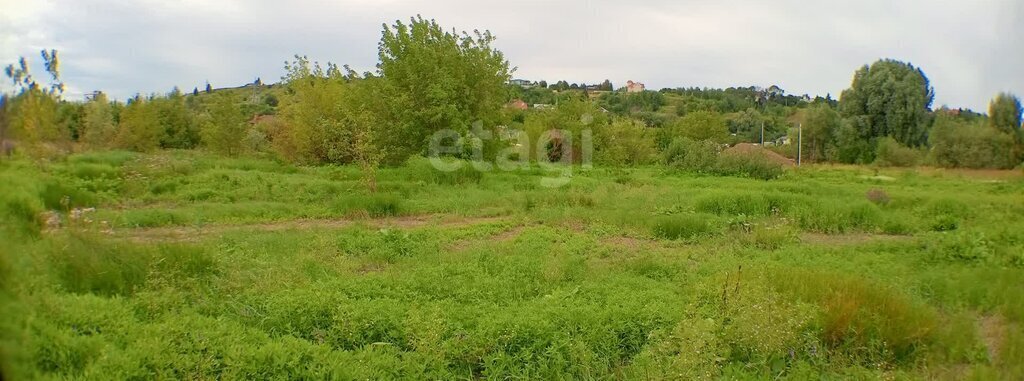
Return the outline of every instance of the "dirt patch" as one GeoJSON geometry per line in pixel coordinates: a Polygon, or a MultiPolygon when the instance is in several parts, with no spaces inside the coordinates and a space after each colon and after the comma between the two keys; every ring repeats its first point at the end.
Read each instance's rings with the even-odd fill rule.
{"type": "Polygon", "coordinates": [[[601,240],[601,244],[618,248],[633,250],[639,249],[652,242],[649,240],[624,236],[616,236],[601,240]]]}
{"type": "Polygon", "coordinates": [[[490,239],[497,242],[508,242],[513,240],[520,236],[525,228],[525,226],[518,226],[513,228],[495,235],[490,239]]]}
{"type": "Polygon", "coordinates": [[[985,344],[989,358],[992,363],[997,363],[1000,355],[1007,331],[1006,321],[1000,315],[993,315],[991,316],[984,316],[979,319],[978,326],[978,331],[984,344],[985,344]]]}
{"type": "Polygon", "coordinates": [[[838,246],[853,245],[872,242],[895,241],[904,241],[912,239],[912,236],[906,236],[879,234],[863,233],[837,234],[809,233],[801,233],[800,238],[801,243],[820,245],[838,246]]]}
{"type": "Polygon", "coordinates": [[[462,252],[467,250],[474,245],[482,242],[501,243],[505,243],[510,242],[518,238],[527,227],[527,225],[519,225],[482,239],[478,238],[458,240],[448,246],[447,250],[451,252],[462,252]]]}
{"type": "Polygon", "coordinates": [[[196,242],[208,236],[238,231],[271,232],[293,230],[326,229],[337,229],[360,224],[375,228],[386,228],[409,229],[431,226],[450,228],[457,228],[472,225],[503,221],[505,217],[472,217],[428,215],[421,215],[371,219],[309,219],[250,224],[228,225],[180,226],[128,229],[115,229],[108,233],[113,236],[139,242],[162,241],[196,242]]]}
{"type": "Polygon", "coordinates": [[[761,155],[771,162],[786,166],[795,166],[795,161],[777,153],[764,148],[761,146],[749,143],[739,143],[723,151],[723,154],[734,155],[761,155]]]}

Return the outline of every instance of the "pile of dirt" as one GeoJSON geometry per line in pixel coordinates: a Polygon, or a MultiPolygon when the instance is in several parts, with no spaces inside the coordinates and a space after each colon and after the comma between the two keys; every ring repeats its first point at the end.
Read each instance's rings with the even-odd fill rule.
{"type": "Polygon", "coordinates": [[[723,151],[724,154],[737,155],[754,155],[752,154],[762,155],[770,161],[785,166],[795,166],[795,161],[761,146],[749,143],[740,143],[723,151]]]}

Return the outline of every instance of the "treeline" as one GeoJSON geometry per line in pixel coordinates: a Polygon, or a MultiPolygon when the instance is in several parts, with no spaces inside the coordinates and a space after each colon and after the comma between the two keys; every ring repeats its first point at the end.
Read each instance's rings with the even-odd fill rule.
{"type": "Polygon", "coordinates": [[[843,92],[837,107],[820,105],[806,109],[797,119],[802,123],[805,152],[812,161],[909,166],[924,164],[949,167],[986,168],[1012,168],[1020,165],[1022,158],[1021,103],[1017,97],[1010,94],[999,94],[991,101],[987,116],[968,110],[952,110],[944,107],[932,112],[933,90],[923,72],[912,65],[892,60],[882,60],[856,71],[851,88],[843,92]]]}
{"type": "MultiPolygon", "coordinates": [[[[437,133],[450,130],[463,150],[445,153],[459,158],[490,160],[503,153],[521,159],[584,160],[583,132],[590,134],[594,162],[611,165],[665,164],[691,169],[681,150],[721,153],[707,147],[762,141],[784,154],[795,156],[796,126],[802,126],[804,161],[891,165],[927,164],[950,167],[1007,168],[1018,166],[1022,160],[1021,104],[1015,96],[1003,93],[993,100],[986,116],[967,110],[931,109],[934,93],[924,72],[909,64],[886,59],[858,69],[851,86],[839,99],[788,95],[780,88],[737,87],[725,89],[680,88],[638,92],[612,91],[610,81],[589,88],[564,82],[510,85],[512,69],[502,53],[491,46],[495,37],[488,32],[458,32],[446,30],[432,20],[418,18],[383,26],[375,71],[362,73],[330,63],[322,65],[301,55],[287,63],[282,83],[270,87],[257,82],[241,88],[182,93],[176,89],[164,95],[136,96],[123,103],[111,101],[100,92],[84,103],[64,100],[57,51],[42,52],[49,82],[35,81],[24,60],[4,70],[18,91],[0,98],[0,136],[5,152],[13,148],[39,158],[81,148],[138,150],[206,148],[226,155],[266,153],[300,164],[356,164],[363,168],[372,187],[374,169],[381,165],[397,165],[414,155],[426,154],[437,133]],[[506,106],[513,98],[550,107],[523,110],[506,106]],[[542,141],[541,137],[554,129],[571,134],[542,141]],[[564,145],[574,148],[571,159],[559,156],[564,145]]],[[[715,173],[737,172],[716,164],[715,173]]]]}

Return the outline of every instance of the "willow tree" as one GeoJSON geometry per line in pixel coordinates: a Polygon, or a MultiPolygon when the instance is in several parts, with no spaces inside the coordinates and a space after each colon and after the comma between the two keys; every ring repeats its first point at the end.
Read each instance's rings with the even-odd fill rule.
{"type": "Polygon", "coordinates": [[[855,73],[851,87],[843,92],[840,99],[839,108],[841,115],[849,120],[861,139],[873,142],[882,137],[891,137],[905,146],[919,146],[927,143],[927,131],[930,108],[934,98],[934,91],[923,71],[910,64],[890,59],[885,59],[861,68],[855,73]]]}

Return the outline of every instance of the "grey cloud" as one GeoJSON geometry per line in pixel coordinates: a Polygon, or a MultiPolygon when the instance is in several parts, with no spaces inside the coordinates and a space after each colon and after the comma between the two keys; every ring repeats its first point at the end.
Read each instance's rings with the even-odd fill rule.
{"type": "Polygon", "coordinates": [[[489,29],[499,37],[497,45],[516,67],[519,78],[597,82],[607,78],[620,85],[629,79],[645,82],[649,87],[763,85],[778,84],[793,94],[837,94],[849,84],[854,69],[884,56],[909,61],[925,69],[937,90],[936,104],[983,110],[996,91],[1013,91],[1024,96],[1023,8],[1018,0],[946,1],[910,1],[810,2],[791,0],[768,2],[742,0],[706,1],[535,1],[486,3],[460,0],[423,2],[401,1],[161,1],[123,2],[96,0],[39,3],[30,7],[13,0],[0,0],[18,10],[0,18],[5,26],[0,32],[0,58],[10,61],[18,55],[37,55],[40,48],[53,47],[63,51],[65,79],[74,91],[102,89],[121,98],[137,93],[164,92],[177,85],[186,91],[209,80],[214,86],[237,86],[258,77],[275,82],[283,73],[282,62],[297,53],[322,61],[352,64],[357,70],[373,70],[381,24],[419,14],[460,30],[489,29]]]}

